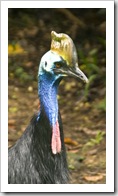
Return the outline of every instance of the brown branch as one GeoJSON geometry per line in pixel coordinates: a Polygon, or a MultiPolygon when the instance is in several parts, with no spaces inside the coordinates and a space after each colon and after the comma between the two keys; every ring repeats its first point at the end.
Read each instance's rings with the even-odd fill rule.
{"type": "Polygon", "coordinates": [[[63,14],[75,24],[80,25],[78,26],[84,28],[85,26],[85,24],[77,17],[71,13],[68,9],[64,8],[63,9],[61,8],[56,8],[57,11],[63,14]]]}

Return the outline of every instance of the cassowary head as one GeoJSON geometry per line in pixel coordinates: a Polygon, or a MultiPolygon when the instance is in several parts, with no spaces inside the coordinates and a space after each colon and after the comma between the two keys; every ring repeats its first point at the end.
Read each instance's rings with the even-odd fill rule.
{"type": "Polygon", "coordinates": [[[45,54],[44,55],[41,60],[39,71],[38,75],[48,74],[49,75],[50,73],[50,77],[52,76],[55,80],[59,78],[61,78],[65,76],[71,76],[77,78],[78,78],[86,82],[88,82],[88,80],[84,73],[79,69],[78,64],[77,54],[76,49],[72,40],[68,35],[62,33],[58,34],[53,31],[51,32],[52,37],[51,50],[49,51],[45,54]]]}

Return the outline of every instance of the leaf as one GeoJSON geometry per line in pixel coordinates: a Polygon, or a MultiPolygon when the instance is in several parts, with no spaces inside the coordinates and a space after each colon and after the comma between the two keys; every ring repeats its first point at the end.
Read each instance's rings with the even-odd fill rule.
{"type": "Polygon", "coordinates": [[[9,112],[14,113],[18,111],[18,108],[16,107],[10,107],[9,110],[9,112]]]}
{"type": "Polygon", "coordinates": [[[8,125],[15,125],[16,121],[15,119],[9,119],[8,121],[8,125]]]}
{"type": "Polygon", "coordinates": [[[106,98],[104,98],[104,99],[100,101],[98,105],[96,107],[101,110],[104,111],[106,111],[106,98]]]}
{"type": "Polygon", "coordinates": [[[8,54],[12,54],[14,50],[12,45],[10,43],[8,46],[8,54]]]}
{"type": "Polygon", "coordinates": [[[65,138],[64,141],[65,143],[70,145],[77,146],[78,144],[78,143],[70,138],[65,138]]]}
{"type": "Polygon", "coordinates": [[[21,67],[17,67],[17,69],[15,71],[15,75],[17,76],[21,75],[24,71],[25,70],[21,67]]]}
{"type": "Polygon", "coordinates": [[[95,182],[103,179],[103,175],[101,174],[102,175],[89,176],[84,176],[84,178],[85,180],[95,182]]]}
{"type": "Polygon", "coordinates": [[[91,50],[90,50],[89,54],[90,56],[97,55],[95,54],[99,51],[97,50],[99,49],[95,48],[91,50]]]}
{"type": "Polygon", "coordinates": [[[67,166],[70,168],[68,169],[74,170],[75,169],[74,165],[69,164],[71,165],[67,166]]]}
{"type": "Polygon", "coordinates": [[[84,132],[85,134],[93,136],[96,136],[96,132],[92,130],[87,128],[88,127],[82,127],[80,130],[84,132]]]}
{"type": "Polygon", "coordinates": [[[17,43],[15,44],[9,44],[8,47],[8,54],[10,55],[21,54],[25,52],[23,48],[17,43]]]}

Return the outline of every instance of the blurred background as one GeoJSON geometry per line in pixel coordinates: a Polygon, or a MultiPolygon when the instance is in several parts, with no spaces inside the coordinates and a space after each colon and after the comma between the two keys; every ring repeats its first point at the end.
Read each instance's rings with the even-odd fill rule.
{"type": "Polygon", "coordinates": [[[50,50],[51,36],[50,34],[52,30],[56,31],[58,33],[67,33],[73,40],[77,49],[79,65],[80,69],[86,74],[89,79],[89,83],[85,84],[81,81],[79,82],[72,78],[65,78],[60,85],[58,98],[60,110],[62,117],[65,140],[68,158],[68,162],[71,178],[70,183],[76,184],[102,184],[106,183],[106,9],[89,8],[73,9],[61,9],[57,8],[53,9],[48,8],[42,9],[10,8],[8,11],[8,55],[9,63],[8,67],[9,73],[8,81],[9,87],[9,107],[8,105],[9,115],[8,123],[9,131],[9,146],[13,145],[22,134],[24,131],[34,113],[37,112],[39,103],[37,91],[37,76],[40,60],[43,54],[49,50],[50,50]]]}

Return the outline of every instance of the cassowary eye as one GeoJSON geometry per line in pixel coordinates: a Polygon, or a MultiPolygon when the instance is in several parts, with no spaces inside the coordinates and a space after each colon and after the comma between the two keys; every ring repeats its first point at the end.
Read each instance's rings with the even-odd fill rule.
{"type": "Polygon", "coordinates": [[[60,68],[62,65],[58,63],[56,63],[55,66],[55,68],[60,68]]]}
{"type": "Polygon", "coordinates": [[[45,68],[47,65],[47,61],[45,61],[45,68]]]}

